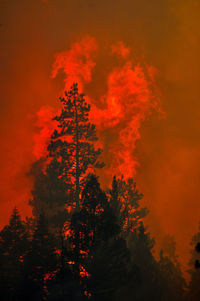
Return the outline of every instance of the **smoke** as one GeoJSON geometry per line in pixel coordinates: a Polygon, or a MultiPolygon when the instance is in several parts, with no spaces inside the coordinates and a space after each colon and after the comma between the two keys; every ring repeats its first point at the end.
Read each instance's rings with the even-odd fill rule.
{"type": "Polygon", "coordinates": [[[55,59],[52,70],[52,78],[56,77],[60,69],[62,69],[65,75],[65,89],[70,88],[74,82],[79,84],[79,89],[82,93],[82,85],[83,85],[91,81],[92,75],[92,70],[94,69],[95,65],[94,59],[94,55],[97,50],[97,44],[94,38],[87,36],[83,38],[82,37],[81,41],[73,44],[70,50],[61,52],[55,55],[55,59]]]}
{"type": "MultiPolygon", "coordinates": [[[[28,201],[31,183],[25,175],[34,159],[33,153],[34,137],[40,130],[34,126],[36,113],[45,105],[58,109],[58,97],[61,95],[66,77],[60,70],[54,80],[50,76],[55,53],[61,53],[87,34],[95,38],[99,47],[90,57],[96,65],[91,68],[92,82],[84,81],[84,90],[94,105],[103,113],[109,110],[106,99],[110,99],[113,82],[107,82],[111,74],[126,74],[125,70],[136,70],[138,63],[148,84],[152,84],[148,70],[144,71],[143,57],[160,72],[155,81],[161,92],[162,108],[166,113],[167,119],[159,119],[158,108],[154,108],[156,101],[151,99],[151,105],[145,109],[144,118],[138,120],[131,137],[139,135],[143,138],[134,141],[134,157],[131,156],[131,172],[137,168],[137,181],[140,191],[144,193],[144,203],[150,210],[146,222],[158,241],[165,232],[174,235],[181,261],[186,264],[188,249],[182,252],[182,245],[189,246],[189,240],[197,229],[200,218],[198,201],[199,197],[199,156],[200,144],[198,138],[200,134],[199,117],[200,106],[199,69],[200,35],[199,0],[162,0],[142,1],[123,0],[97,1],[93,0],[83,1],[49,0],[44,3],[40,0],[15,0],[11,1],[1,0],[0,4],[1,74],[0,86],[1,92],[1,128],[0,136],[1,142],[0,155],[1,174],[0,178],[1,184],[0,198],[1,202],[1,226],[7,221],[11,209],[16,204],[24,215],[29,212],[28,201]],[[116,48],[116,41],[124,41],[124,44],[118,43],[116,48]]],[[[103,129],[98,133],[100,138],[105,137],[104,146],[107,166],[112,158],[110,144],[118,146],[120,132],[125,141],[119,143],[122,149],[128,138],[123,132],[126,126],[118,116],[128,113],[116,96],[115,100],[109,101],[110,107],[114,107],[116,102],[119,113],[106,121],[109,125],[109,135],[103,129]],[[118,125],[119,129],[115,137],[113,133],[118,125]]],[[[78,74],[81,78],[85,75],[78,74]]]]}
{"type": "Polygon", "coordinates": [[[35,125],[39,130],[39,132],[35,133],[34,138],[34,142],[33,153],[36,159],[37,160],[38,160],[47,156],[48,154],[47,148],[50,141],[51,134],[53,133],[54,129],[56,129],[57,123],[53,119],[56,115],[56,110],[49,106],[44,106],[40,108],[40,109],[37,113],[37,117],[35,125]]]}
{"type": "MultiPolygon", "coordinates": [[[[111,181],[113,175],[124,175],[125,177],[132,177],[136,175],[136,169],[139,164],[138,160],[134,154],[137,140],[140,139],[140,128],[145,119],[149,117],[154,110],[161,112],[159,99],[154,88],[155,84],[154,77],[156,70],[143,62],[143,67],[137,62],[133,62],[130,49],[126,47],[122,41],[118,41],[115,45],[111,45],[108,49],[108,56],[115,56],[115,62],[116,66],[110,66],[110,69],[105,76],[104,80],[107,86],[106,91],[99,99],[94,99],[89,95],[86,96],[88,101],[92,104],[92,108],[90,116],[91,121],[96,124],[101,146],[106,150],[103,155],[103,160],[106,161],[106,166],[103,172],[111,177],[106,181],[104,176],[105,182],[111,181]]],[[[101,56],[101,50],[94,37],[86,36],[79,41],[81,42],[75,42],[70,48],[55,55],[55,60],[53,64],[52,77],[55,78],[61,70],[64,74],[64,90],[68,91],[73,82],[77,82],[82,93],[85,85],[93,81],[94,70],[96,65],[95,54],[101,56]]],[[[44,139],[44,132],[47,132],[46,127],[40,131],[41,136],[38,140],[40,145],[35,144],[37,149],[43,149],[39,142],[44,139]]],[[[49,113],[44,115],[40,113],[40,119],[46,119],[49,113]]],[[[98,82],[94,82],[94,86],[98,86],[98,82]]]]}

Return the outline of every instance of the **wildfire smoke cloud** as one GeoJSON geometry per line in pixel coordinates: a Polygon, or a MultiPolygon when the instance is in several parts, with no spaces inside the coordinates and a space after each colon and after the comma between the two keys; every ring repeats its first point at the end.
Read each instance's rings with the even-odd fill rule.
{"type": "MultiPolygon", "coordinates": [[[[0,178],[1,186],[0,196],[2,213],[0,219],[1,227],[7,223],[13,207],[17,205],[23,217],[31,213],[28,204],[31,188],[31,180],[26,176],[34,159],[41,157],[46,146],[43,142],[43,138],[49,136],[52,129],[51,118],[59,108],[58,97],[62,95],[67,76],[58,65],[55,79],[49,76],[53,73],[52,67],[54,54],[69,53],[76,41],[81,45],[81,37],[88,33],[96,39],[92,41],[93,46],[85,45],[85,51],[90,47],[89,59],[92,60],[90,73],[78,74],[78,81],[83,83],[83,91],[88,96],[94,110],[101,111],[102,118],[93,115],[99,131],[98,135],[103,146],[107,175],[103,174],[106,184],[113,168],[114,154],[121,151],[129,138],[123,135],[131,116],[118,98],[107,101],[111,84],[108,76],[116,70],[127,70],[129,65],[134,70],[138,65],[142,70],[152,98],[142,118],[134,119],[137,127],[133,126],[135,141],[131,139],[132,161],[131,173],[137,168],[137,182],[139,190],[144,194],[143,204],[150,210],[146,223],[157,242],[161,242],[162,236],[167,233],[174,235],[180,260],[186,271],[189,258],[189,243],[193,234],[197,232],[200,218],[199,207],[199,163],[200,145],[199,140],[200,130],[199,117],[200,107],[199,70],[200,28],[199,9],[200,3],[196,0],[181,1],[163,0],[142,1],[122,0],[115,1],[75,0],[71,1],[61,0],[16,0],[10,1],[0,0],[0,25],[1,45],[0,49],[1,67],[1,79],[0,83],[1,95],[1,142],[0,155],[1,174],[0,178]],[[159,73],[156,83],[150,75],[156,76],[156,72],[139,57],[144,54],[148,64],[155,66],[159,73]],[[158,118],[159,102],[160,97],[167,119],[158,118]],[[44,121],[37,114],[50,110],[49,120],[44,121]],[[115,115],[106,116],[106,112],[116,104],[115,115]],[[43,127],[43,134],[34,125],[43,127]],[[157,84],[161,92],[161,98],[157,92],[157,84]],[[120,140],[120,132],[125,141],[120,140]],[[126,119],[121,117],[126,113],[126,119]],[[36,122],[36,117],[41,120],[36,122]]],[[[120,166],[124,162],[123,158],[114,166],[120,166]]],[[[80,57],[79,61],[85,63],[86,59],[80,57]]],[[[76,57],[80,46],[76,46],[76,57]]],[[[128,155],[130,151],[127,145],[128,155]]]]}
{"type": "MultiPolygon", "coordinates": [[[[98,99],[94,99],[90,95],[86,96],[87,100],[92,106],[90,117],[91,121],[96,124],[101,146],[105,151],[102,159],[106,162],[105,171],[107,175],[123,175],[126,177],[132,177],[136,175],[136,169],[139,163],[134,153],[137,140],[140,139],[140,128],[144,120],[155,110],[161,112],[159,96],[156,92],[154,79],[156,71],[153,67],[146,64],[141,65],[131,59],[131,51],[121,41],[110,47],[108,55],[116,57],[116,65],[109,71],[105,80],[107,85],[107,91],[98,99]]],[[[54,79],[61,70],[64,74],[64,91],[68,90],[73,82],[77,82],[81,91],[83,91],[86,85],[93,82],[93,73],[95,72],[96,60],[100,48],[94,37],[86,36],[79,41],[73,44],[70,49],[56,54],[52,72],[52,76],[54,79]]],[[[47,107],[41,109],[38,113],[38,124],[41,128],[40,133],[36,135],[35,139],[36,143],[35,148],[34,147],[37,159],[44,154],[46,145],[51,133],[50,129],[53,129],[52,113],[53,109],[47,107]],[[44,145],[41,144],[43,140],[44,145]]]]}

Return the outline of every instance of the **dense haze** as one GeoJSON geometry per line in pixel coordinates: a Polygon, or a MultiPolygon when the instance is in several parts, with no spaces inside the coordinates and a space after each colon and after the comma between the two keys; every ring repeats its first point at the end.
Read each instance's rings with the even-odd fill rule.
{"type": "Polygon", "coordinates": [[[168,233],[174,236],[177,243],[177,249],[180,261],[185,267],[188,260],[189,242],[193,234],[197,231],[200,218],[199,204],[200,148],[199,141],[200,127],[199,123],[200,105],[199,100],[200,92],[199,79],[200,23],[199,18],[200,2],[192,0],[170,1],[165,0],[83,1],[51,0],[47,1],[31,0],[0,0],[0,21],[1,99],[1,155],[0,159],[1,171],[1,189],[0,193],[1,207],[0,224],[5,225],[14,205],[18,206],[23,215],[30,214],[28,203],[30,197],[31,181],[26,175],[34,158],[33,149],[35,144],[34,135],[38,130],[36,126],[37,112],[44,106],[59,107],[58,97],[63,92],[65,75],[60,71],[56,78],[51,77],[55,54],[67,50],[74,43],[86,35],[94,37],[101,48],[101,54],[98,59],[94,79],[86,88],[85,92],[97,100],[106,93],[106,78],[109,68],[117,65],[107,53],[107,48],[122,40],[129,48],[136,62],[146,62],[157,69],[156,85],[160,92],[161,109],[166,113],[165,117],[155,110],[142,122],[140,130],[141,139],[136,142],[135,155],[139,163],[136,179],[138,187],[144,195],[143,203],[150,211],[145,223],[158,242],[162,243],[163,237],[168,233]]]}

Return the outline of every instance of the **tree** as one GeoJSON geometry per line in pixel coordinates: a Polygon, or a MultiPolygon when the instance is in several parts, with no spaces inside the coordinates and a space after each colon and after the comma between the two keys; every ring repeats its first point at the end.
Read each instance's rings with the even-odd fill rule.
{"type": "Polygon", "coordinates": [[[95,175],[89,175],[82,193],[81,203],[81,207],[80,211],[73,214],[70,227],[71,231],[70,241],[72,248],[72,259],[74,262],[75,272],[82,285],[82,293],[87,292],[87,294],[91,294],[91,300],[111,300],[114,293],[119,287],[126,278],[128,274],[129,253],[124,239],[119,237],[120,232],[120,228],[117,222],[117,219],[108,201],[106,194],[101,190],[100,185],[95,175]],[[77,244],[79,252],[77,252],[77,244]]]}
{"type": "Polygon", "coordinates": [[[133,299],[138,301],[153,300],[161,300],[160,281],[161,274],[158,263],[153,256],[152,251],[154,245],[154,241],[146,231],[143,224],[143,219],[147,214],[149,210],[140,207],[140,201],[143,196],[137,189],[134,180],[130,178],[126,180],[122,177],[118,179],[115,176],[113,179],[112,188],[110,191],[110,204],[115,213],[118,218],[117,219],[121,229],[121,236],[126,239],[128,248],[131,256],[130,266],[131,272],[129,278],[124,287],[120,290],[116,296],[117,300],[131,300],[133,299]]]}
{"type": "MultiPolygon", "coordinates": [[[[200,262],[198,258],[195,262],[195,268],[199,269],[200,267],[200,262]]],[[[196,252],[199,253],[200,253],[200,243],[198,242],[195,247],[196,252]]]]}
{"type": "Polygon", "coordinates": [[[192,248],[191,251],[191,256],[189,264],[190,266],[189,273],[191,278],[190,278],[188,294],[187,295],[188,298],[186,299],[189,301],[189,300],[196,301],[200,299],[200,269],[195,267],[197,266],[198,268],[198,263],[196,262],[200,261],[200,255],[198,251],[198,243],[200,240],[200,228],[199,226],[199,231],[193,236],[190,244],[192,248]]]}
{"type": "MultiPolygon", "coordinates": [[[[90,105],[86,103],[83,94],[79,94],[77,84],[74,84],[68,92],[65,92],[65,97],[60,98],[62,105],[62,109],[60,114],[53,119],[57,121],[57,127],[52,134],[48,149],[49,154],[45,163],[46,169],[42,161],[35,164],[32,169],[31,174],[34,175],[34,187],[32,192],[33,198],[30,203],[33,207],[33,212],[37,220],[42,212],[48,221],[49,228],[52,233],[56,234],[57,248],[60,249],[62,262],[66,262],[66,255],[63,251],[63,247],[65,243],[65,232],[69,227],[71,212],[75,206],[78,212],[80,208],[80,197],[84,182],[84,177],[90,167],[100,168],[104,165],[97,160],[101,152],[101,149],[95,149],[93,144],[97,139],[95,126],[89,122],[88,117],[90,109],[90,105]]],[[[76,251],[79,253],[78,245],[76,245],[76,251]]],[[[79,234],[77,231],[76,235],[78,238],[79,234]]]]}
{"type": "Polygon", "coordinates": [[[79,94],[77,84],[74,84],[69,91],[64,93],[66,97],[60,98],[62,105],[62,110],[60,114],[54,118],[58,123],[58,128],[54,130],[54,133],[52,134],[50,143],[48,147],[49,156],[58,162],[60,171],[60,177],[64,178],[65,182],[70,188],[70,190],[74,192],[76,205],[76,209],[79,209],[80,198],[80,194],[83,182],[83,177],[90,166],[101,168],[104,165],[97,160],[102,150],[99,148],[95,149],[93,144],[97,139],[96,134],[95,125],[90,123],[88,117],[90,110],[90,105],[85,100],[83,94],[79,94]]]}
{"type": "Polygon", "coordinates": [[[118,181],[115,175],[113,178],[112,185],[112,189],[110,191],[110,205],[117,219],[118,225],[119,223],[120,228],[123,227],[123,220],[121,211],[122,207],[122,204],[120,199],[119,190],[119,179],[118,181]]]}
{"type": "Polygon", "coordinates": [[[140,208],[139,201],[143,198],[142,194],[137,191],[136,184],[131,177],[125,181],[122,176],[119,180],[114,176],[112,184],[112,188],[110,191],[110,202],[111,206],[115,213],[118,218],[119,225],[123,229],[123,233],[125,236],[138,228],[142,225],[142,219],[148,214],[148,210],[145,208],[140,208]]]}
{"type": "Polygon", "coordinates": [[[160,286],[162,290],[162,300],[165,301],[169,300],[174,301],[179,301],[183,300],[185,294],[186,284],[185,280],[182,275],[181,268],[180,270],[180,265],[177,260],[174,262],[167,256],[165,256],[163,251],[161,249],[160,256],[159,264],[160,270],[160,277],[161,281],[160,286]]]}
{"type": "Polygon", "coordinates": [[[23,261],[29,246],[28,235],[25,223],[21,219],[20,215],[16,207],[14,209],[10,217],[9,224],[4,227],[0,234],[0,253],[1,269],[0,273],[1,287],[1,300],[18,300],[21,291],[20,289],[22,278],[23,261]]]}
{"type": "Polygon", "coordinates": [[[186,283],[184,278],[182,274],[180,263],[179,263],[177,254],[176,253],[176,243],[174,237],[168,234],[164,236],[162,244],[162,248],[163,248],[160,252],[160,257],[159,264],[161,272],[162,280],[163,278],[164,295],[163,300],[183,300],[186,290],[186,283]]]}
{"type": "Polygon", "coordinates": [[[159,266],[152,253],[152,250],[154,245],[154,241],[144,227],[145,226],[141,223],[139,227],[129,233],[128,240],[128,247],[130,251],[131,255],[132,265],[137,265],[138,275],[138,279],[139,277],[138,284],[128,293],[130,294],[128,299],[129,301],[130,296],[134,296],[135,300],[139,301],[156,300],[161,300],[160,274],[159,270],[159,266]]]}
{"type": "Polygon", "coordinates": [[[29,205],[33,206],[33,214],[38,221],[39,216],[45,214],[45,218],[51,231],[60,239],[60,237],[64,224],[69,218],[69,212],[67,211],[66,204],[69,197],[67,193],[67,189],[65,181],[60,177],[60,163],[53,158],[47,166],[45,172],[43,169],[43,160],[35,162],[32,166],[31,170],[29,174],[34,177],[34,182],[32,192],[33,199],[29,201],[29,205]]]}
{"type": "Polygon", "coordinates": [[[53,276],[56,272],[58,268],[58,257],[55,249],[53,240],[54,238],[48,229],[47,222],[46,224],[45,216],[41,214],[39,217],[33,236],[29,249],[24,259],[24,267],[23,272],[24,280],[22,285],[23,295],[22,300],[42,300],[46,299],[48,290],[48,283],[53,276]]]}

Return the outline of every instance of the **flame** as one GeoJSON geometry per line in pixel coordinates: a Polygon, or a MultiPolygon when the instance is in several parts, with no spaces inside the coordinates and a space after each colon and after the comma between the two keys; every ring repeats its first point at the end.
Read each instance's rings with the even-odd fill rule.
{"type": "Polygon", "coordinates": [[[135,157],[134,153],[136,146],[136,141],[140,139],[140,130],[142,122],[151,114],[154,109],[160,108],[158,104],[159,100],[153,96],[151,88],[152,86],[152,81],[149,74],[144,74],[149,70],[144,70],[138,65],[134,66],[130,60],[125,62],[123,66],[114,68],[109,75],[107,83],[108,89],[107,94],[103,98],[106,104],[106,108],[104,110],[100,110],[94,107],[93,110],[93,114],[94,118],[90,118],[96,123],[98,129],[100,129],[100,135],[102,138],[101,131],[103,134],[107,130],[113,133],[118,133],[118,135],[109,147],[109,151],[113,157],[110,169],[116,175],[124,174],[125,177],[133,177],[136,173],[136,169],[139,163],[135,157]]]}
{"type": "MultiPolygon", "coordinates": [[[[98,100],[87,95],[86,99],[91,105],[90,121],[97,125],[98,134],[100,139],[98,143],[106,152],[103,159],[107,163],[105,172],[109,175],[119,175],[124,174],[125,178],[136,176],[136,171],[139,163],[135,155],[136,143],[141,137],[140,130],[143,122],[155,111],[161,113],[159,94],[157,92],[155,82],[156,69],[146,64],[133,63],[131,55],[131,50],[125,46],[123,42],[119,41],[115,45],[111,45],[110,55],[117,57],[117,67],[112,67],[107,76],[107,91],[98,100]]],[[[83,90],[86,84],[92,82],[94,69],[96,65],[95,58],[99,52],[99,47],[94,37],[87,36],[82,38],[79,42],[74,43],[69,50],[63,51],[55,55],[55,61],[52,68],[52,78],[55,78],[61,69],[65,75],[64,90],[68,90],[73,82],[77,82],[81,91],[83,90]]],[[[51,121],[53,114],[53,109],[49,107],[43,107],[38,113],[38,124],[41,128],[40,132],[35,137],[36,146],[35,144],[34,152],[37,158],[45,154],[45,150],[50,135],[55,125],[51,121]]]]}
{"type": "Polygon", "coordinates": [[[95,65],[94,57],[98,47],[95,39],[89,36],[84,36],[79,43],[74,43],[70,50],[61,52],[55,55],[55,61],[53,65],[51,77],[54,78],[56,77],[60,69],[64,69],[63,70],[66,76],[65,81],[65,90],[68,90],[72,85],[75,82],[79,83],[79,90],[83,90],[83,85],[91,81],[92,77],[92,71],[96,64],[95,65]]]}
{"type": "Polygon", "coordinates": [[[34,136],[34,140],[35,144],[33,149],[33,153],[35,156],[37,160],[48,155],[47,148],[51,135],[53,131],[57,126],[57,125],[56,121],[53,121],[53,117],[55,117],[56,113],[57,113],[55,109],[49,106],[42,106],[38,112],[37,113],[37,119],[35,125],[38,130],[39,128],[39,130],[34,136]]]}

